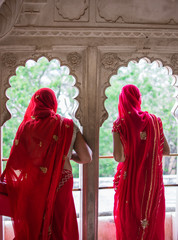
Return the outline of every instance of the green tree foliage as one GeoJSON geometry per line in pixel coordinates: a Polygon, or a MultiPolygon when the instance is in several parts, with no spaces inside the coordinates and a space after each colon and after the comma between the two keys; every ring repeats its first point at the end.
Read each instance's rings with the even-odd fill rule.
{"type": "MultiPolygon", "coordinates": [[[[140,90],[142,95],[142,110],[147,111],[154,114],[162,119],[164,131],[170,146],[172,152],[177,152],[177,124],[175,119],[171,113],[171,111],[175,102],[175,98],[173,96],[175,92],[175,88],[171,85],[172,77],[168,73],[166,69],[162,67],[158,67],[158,64],[155,62],[151,64],[143,60],[138,63],[129,62],[128,67],[123,67],[119,69],[117,75],[113,76],[110,81],[112,87],[106,88],[106,95],[108,99],[105,102],[105,107],[109,114],[108,118],[103,124],[100,130],[100,156],[112,155],[112,133],[111,133],[113,121],[115,121],[118,115],[118,98],[122,87],[127,84],[133,84],[137,86],[140,90]]],[[[100,177],[105,176],[113,176],[116,170],[117,164],[113,159],[100,159],[100,171],[99,173],[100,177]]],[[[169,162],[169,157],[165,165],[164,174],[168,174],[169,162]]]]}

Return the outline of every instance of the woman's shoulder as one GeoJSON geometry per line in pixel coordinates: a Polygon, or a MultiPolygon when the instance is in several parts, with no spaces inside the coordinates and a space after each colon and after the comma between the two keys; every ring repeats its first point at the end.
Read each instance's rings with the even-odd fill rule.
{"type": "Polygon", "coordinates": [[[72,125],[72,127],[74,123],[73,120],[62,116],[58,114],[56,114],[57,117],[61,123],[61,124],[65,124],[72,125]]]}

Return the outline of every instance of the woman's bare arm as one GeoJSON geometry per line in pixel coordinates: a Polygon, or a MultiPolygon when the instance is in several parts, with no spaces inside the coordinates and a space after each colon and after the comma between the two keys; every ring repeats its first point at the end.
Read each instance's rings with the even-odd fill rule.
{"type": "Polygon", "coordinates": [[[71,159],[78,163],[79,163],[83,164],[88,163],[92,161],[92,152],[90,148],[84,139],[83,135],[79,132],[78,131],[74,145],[74,149],[76,153],[73,153],[71,157],[71,159]]]}
{"type": "Polygon", "coordinates": [[[166,138],[164,135],[164,142],[163,151],[163,155],[169,155],[170,153],[170,149],[166,138]]]}
{"type": "Polygon", "coordinates": [[[113,132],[113,154],[115,161],[120,162],[124,162],[125,160],[124,152],[122,143],[121,142],[119,133],[115,132],[113,132]]]}

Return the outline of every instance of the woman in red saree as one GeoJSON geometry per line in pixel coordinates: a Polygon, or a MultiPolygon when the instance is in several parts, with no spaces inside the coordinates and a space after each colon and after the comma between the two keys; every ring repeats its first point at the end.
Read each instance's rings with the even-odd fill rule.
{"type": "Polygon", "coordinates": [[[115,196],[114,201],[114,217],[116,228],[116,232],[117,240],[164,240],[165,203],[162,164],[162,154],[169,154],[169,147],[163,133],[163,129],[161,119],[152,114],[150,114],[141,110],[141,95],[139,89],[133,85],[127,85],[123,87],[119,97],[118,111],[119,115],[117,119],[113,124],[113,136],[114,150],[113,152],[115,160],[119,162],[114,179],[115,196]]]}
{"type": "Polygon", "coordinates": [[[23,120],[17,131],[13,144],[6,168],[1,176],[1,180],[6,182],[8,195],[10,199],[13,223],[15,236],[15,240],[79,240],[76,215],[72,193],[73,180],[70,162],[71,157],[78,163],[86,163],[91,161],[91,151],[73,121],[56,114],[57,108],[57,100],[53,90],[46,88],[41,88],[33,96],[27,109],[23,120]],[[73,147],[76,152],[72,157],[71,153],[73,147]]]}

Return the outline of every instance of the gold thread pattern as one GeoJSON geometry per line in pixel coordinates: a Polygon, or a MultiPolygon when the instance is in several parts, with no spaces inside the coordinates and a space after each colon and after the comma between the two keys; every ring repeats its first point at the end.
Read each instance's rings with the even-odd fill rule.
{"type": "MultiPolygon", "coordinates": [[[[153,170],[154,165],[155,153],[156,137],[156,132],[154,138],[153,153],[152,161],[151,176],[151,180],[149,194],[147,204],[145,215],[147,218],[148,212],[148,206],[151,206],[151,201],[152,203],[151,198],[151,193],[153,189],[153,184],[154,180],[153,180],[155,175],[153,174],[154,168],[153,170]]],[[[151,118],[154,129],[154,133],[155,131],[155,127],[153,121],[153,119],[151,118]]]]}
{"type": "Polygon", "coordinates": [[[40,170],[45,174],[46,174],[48,169],[46,168],[48,167],[40,167],[40,170]]]}
{"type": "MultiPolygon", "coordinates": [[[[154,177],[157,175],[153,173],[155,172],[153,171],[156,170],[156,168],[154,169],[155,155],[156,139],[156,131],[154,122],[152,116],[151,119],[154,130],[155,135],[154,136],[153,153],[152,160],[151,175],[151,179],[149,192],[146,204],[145,217],[142,221],[141,219],[141,226],[143,223],[143,226],[142,227],[146,225],[147,228],[147,225],[148,227],[147,222],[146,222],[151,210],[151,206],[150,209],[148,209],[152,204],[153,199],[152,198],[151,194],[153,190],[154,186],[153,187],[154,177]]],[[[145,232],[145,228],[143,228],[142,237],[141,239],[143,240],[143,239],[145,232]]],[[[141,210],[142,212],[142,209],[141,210]]]]}
{"type": "Polygon", "coordinates": [[[124,180],[125,180],[127,176],[127,172],[125,171],[124,170],[123,176],[124,180]]]}
{"type": "Polygon", "coordinates": [[[48,235],[51,235],[52,233],[51,224],[48,229],[48,235]]]}
{"type": "Polygon", "coordinates": [[[149,224],[147,219],[143,219],[142,221],[141,219],[141,225],[144,230],[146,229],[144,228],[147,228],[149,224]]]}
{"type": "Polygon", "coordinates": [[[67,128],[71,127],[67,124],[65,124],[65,127],[67,128]]]}
{"type": "Polygon", "coordinates": [[[39,146],[42,147],[42,141],[40,141],[39,146]]]}
{"type": "Polygon", "coordinates": [[[142,140],[146,140],[147,139],[147,135],[145,131],[144,132],[140,132],[140,139],[142,140]]]}
{"type": "MultiPolygon", "coordinates": [[[[156,117],[156,128],[154,122],[153,125],[155,134],[154,139],[154,145],[153,156],[153,160],[152,171],[154,171],[153,174],[153,179],[154,177],[153,183],[155,182],[155,179],[157,175],[156,173],[156,169],[155,165],[157,164],[156,159],[157,161],[157,157],[155,155],[157,154],[156,145],[157,145],[156,140],[157,140],[159,135],[158,134],[158,128],[159,130],[158,121],[156,117]]],[[[150,203],[151,201],[150,205],[152,206],[153,200],[154,195],[152,194],[151,193],[150,203]]],[[[154,184],[153,184],[152,191],[153,193],[156,185],[154,184]]],[[[151,211],[151,207],[149,210],[149,213],[148,213],[150,217],[151,211]]]]}
{"type": "Polygon", "coordinates": [[[36,95],[35,98],[38,98],[39,96],[40,95],[36,95]]]}
{"type": "Polygon", "coordinates": [[[15,145],[17,146],[19,142],[19,140],[17,139],[15,139],[15,145]]]}
{"type": "Polygon", "coordinates": [[[54,135],[53,134],[53,139],[56,141],[58,141],[58,136],[54,135]]]}
{"type": "Polygon", "coordinates": [[[141,218],[142,220],[143,214],[142,209],[143,211],[143,205],[145,194],[146,187],[147,177],[147,172],[146,170],[145,179],[145,184],[143,194],[141,208],[141,218]]]}
{"type": "Polygon", "coordinates": [[[33,116],[30,117],[34,120],[36,118],[33,116]]]}

